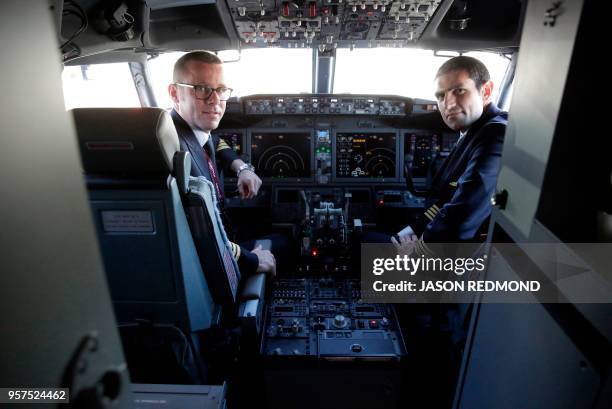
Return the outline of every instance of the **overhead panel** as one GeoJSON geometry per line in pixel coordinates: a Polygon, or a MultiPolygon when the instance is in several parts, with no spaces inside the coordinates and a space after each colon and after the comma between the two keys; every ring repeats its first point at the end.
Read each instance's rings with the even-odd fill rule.
{"type": "Polygon", "coordinates": [[[316,46],[322,51],[338,47],[350,48],[357,47],[404,47],[418,41],[442,0],[419,0],[395,1],[381,0],[347,1],[343,0],[291,1],[287,2],[270,0],[228,0],[228,6],[243,47],[269,47],[302,48],[316,46]]]}

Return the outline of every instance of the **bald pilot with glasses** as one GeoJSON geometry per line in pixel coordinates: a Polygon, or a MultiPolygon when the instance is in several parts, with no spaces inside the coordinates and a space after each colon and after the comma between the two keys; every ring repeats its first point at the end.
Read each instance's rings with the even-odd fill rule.
{"type": "MultiPolygon", "coordinates": [[[[215,136],[211,135],[211,131],[217,128],[225,110],[226,102],[233,91],[225,84],[222,61],[215,55],[206,51],[195,51],[186,54],[176,61],[173,73],[173,82],[167,87],[174,106],[171,115],[178,133],[181,149],[190,152],[192,160],[191,176],[205,176],[215,187],[221,214],[224,215],[224,196],[223,187],[218,174],[220,165],[225,172],[234,172],[238,179],[238,190],[242,199],[250,199],[256,196],[262,182],[255,172],[253,166],[241,160],[236,153],[226,142],[215,136]]],[[[271,251],[262,249],[261,245],[251,250],[254,240],[240,245],[231,242],[233,254],[242,273],[248,275],[258,272],[265,272],[275,276],[276,270],[276,261],[271,251]]],[[[226,231],[231,231],[224,216],[226,231]]]]}

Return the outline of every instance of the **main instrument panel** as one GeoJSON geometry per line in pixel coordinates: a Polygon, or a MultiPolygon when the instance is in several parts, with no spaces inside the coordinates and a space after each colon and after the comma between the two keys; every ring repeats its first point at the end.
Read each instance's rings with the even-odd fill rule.
{"type": "MultiPolygon", "coordinates": [[[[236,150],[244,160],[253,164],[263,184],[257,197],[252,200],[240,200],[236,195],[234,173],[225,174],[227,206],[248,218],[267,216],[268,220],[278,226],[290,225],[304,218],[304,211],[308,206],[335,221],[334,214],[342,211],[346,224],[351,224],[353,219],[360,219],[366,226],[373,224],[391,229],[422,215],[426,204],[421,192],[428,190],[436,170],[455,145],[459,135],[445,126],[436,110],[436,102],[395,96],[332,94],[304,94],[300,95],[256,95],[228,101],[222,127],[213,132],[236,150]],[[253,213],[243,212],[244,208],[252,208],[253,213]]],[[[318,253],[319,259],[324,256],[323,248],[334,249],[346,241],[344,237],[328,233],[325,228],[317,229],[311,226],[308,234],[310,241],[302,246],[318,253]]]]}
{"type": "MultiPolygon", "coordinates": [[[[302,183],[318,185],[346,184],[383,185],[404,185],[407,167],[416,185],[423,185],[441,160],[448,155],[458,138],[457,134],[438,125],[414,125],[412,119],[422,116],[437,116],[435,102],[396,96],[333,94],[296,94],[290,95],[256,95],[229,101],[222,126],[228,122],[246,124],[242,127],[219,129],[215,132],[256,168],[258,175],[269,185],[302,183]]],[[[231,181],[233,175],[226,175],[231,181]]]]}

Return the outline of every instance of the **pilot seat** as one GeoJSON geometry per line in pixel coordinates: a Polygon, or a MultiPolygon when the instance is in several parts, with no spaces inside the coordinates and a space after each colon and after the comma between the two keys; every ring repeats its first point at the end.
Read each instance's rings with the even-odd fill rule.
{"type": "MultiPolygon", "coordinates": [[[[217,214],[214,194],[207,181],[189,177],[191,160],[188,153],[179,151],[178,136],[168,112],[158,108],[78,108],[73,111],[92,212],[114,308],[133,383],[208,384],[215,376],[215,367],[209,363],[220,359],[215,354],[233,354],[237,348],[231,348],[241,336],[255,342],[260,333],[260,319],[264,296],[265,277],[262,273],[240,282],[240,272],[228,249],[229,244],[217,214]]],[[[233,356],[227,356],[226,361],[233,362],[233,356]]]]}

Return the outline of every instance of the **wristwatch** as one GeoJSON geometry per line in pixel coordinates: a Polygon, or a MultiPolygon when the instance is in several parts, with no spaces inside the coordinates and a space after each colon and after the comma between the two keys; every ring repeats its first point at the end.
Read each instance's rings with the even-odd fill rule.
{"type": "Polygon", "coordinates": [[[242,171],[247,170],[254,172],[255,172],[255,167],[249,163],[243,163],[239,168],[237,172],[237,176],[239,176],[242,171]]]}

